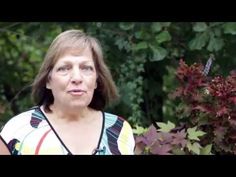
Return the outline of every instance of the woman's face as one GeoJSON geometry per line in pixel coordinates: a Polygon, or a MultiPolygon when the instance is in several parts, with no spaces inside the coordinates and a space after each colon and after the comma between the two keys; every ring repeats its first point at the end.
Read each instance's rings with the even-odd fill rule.
{"type": "Polygon", "coordinates": [[[46,86],[47,88],[52,90],[53,95],[54,99],[54,104],[63,108],[82,108],[87,107],[90,103],[93,97],[94,91],[97,86],[97,75],[95,65],[93,60],[91,51],[87,48],[78,56],[68,54],[58,59],[53,69],[52,69],[49,81],[46,86]]]}

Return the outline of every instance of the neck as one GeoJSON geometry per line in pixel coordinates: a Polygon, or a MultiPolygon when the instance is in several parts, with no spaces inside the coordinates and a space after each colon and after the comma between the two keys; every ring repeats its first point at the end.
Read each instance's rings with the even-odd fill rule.
{"type": "Polygon", "coordinates": [[[66,120],[83,120],[89,117],[88,115],[92,112],[93,112],[93,109],[89,108],[90,107],[78,108],[70,109],[63,107],[61,107],[55,104],[54,104],[50,106],[50,108],[54,114],[56,114],[58,118],[66,120]]]}

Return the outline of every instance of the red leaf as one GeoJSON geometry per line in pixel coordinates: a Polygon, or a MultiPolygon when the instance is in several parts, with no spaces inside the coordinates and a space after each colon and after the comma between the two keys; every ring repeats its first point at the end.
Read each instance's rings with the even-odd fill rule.
{"type": "Polygon", "coordinates": [[[169,94],[168,97],[171,99],[175,99],[176,97],[180,97],[181,96],[183,92],[183,88],[182,87],[178,87],[180,88],[177,88],[174,92],[169,94]]]}
{"type": "Polygon", "coordinates": [[[221,116],[228,113],[228,109],[224,106],[218,110],[216,114],[219,118],[221,116]]]}
{"type": "Polygon", "coordinates": [[[164,144],[171,143],[173,141],[172,134],[171,133],[163,132],[158,132],[157,135],[157,140],[158,140],[160,144],[164,144]]]}
{"type": "Polygon", "coordinates": [[[227,131],[227,128],[225,127],[216,127],[214,131],[215,137],[215,141],[219,143],[220,142],[222,141],[227,131]]]}
{"type": "Polygon", "coordinates": [[[146,143],[146,138],[142,136],[137,136],[135,139],[136,144],[141,143],[147,144],[146,143]]]}
{"type": "Polygon", "coordinates": [[[170,144],[160,145],[159,143],[155,143],[151,148],[150,151],[152,154],[163,155],[170,155],[170,152],[169,152],[172,148],[170,144]]]}
{"type": "Polygon", "coordinates": [[[151,146],[157,139],[157,132],[156,128],[152,125],[151,125],[146,133],[143,134],[145,135],[143,135],[145,139],[144,141],[146,145],[151,146]]]}
{"type": "Polygon", "coordinates": [[[206,105],[198,105],[194,107],[193,106],[193,110],[198,110],[202,112],[211,113],[214,111],[208,106],[206,105]]]}
{"type": "Polygon", "coordinates": [[[186,137],[186,133],[184,129],[182,131],[175,133],[173,133],[173,140],[171,144],[174,145],[179,145],[179,144],[183,147],[185,147],[187,143],[186,137]]]}
{"type": "Polygon", "coordinates": [[[230,97],[229,100],[230,101],[234,103],[235,105],[236,103],[236,96],[232,97],[230,97]]]}

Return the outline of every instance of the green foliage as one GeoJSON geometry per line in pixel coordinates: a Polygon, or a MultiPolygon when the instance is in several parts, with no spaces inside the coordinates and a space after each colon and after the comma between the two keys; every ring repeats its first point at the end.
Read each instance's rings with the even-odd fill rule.
{"type": "Polygon", "coordinates": [[[201,140],[199,138],[199,136],[203,136],[205,133],[206,135],[206,133],[200,130],[201,131],[196,131],[197,127],[196,126],[192,128],[189,128],[187,129],[188,137],[190,140],[199,140],[197,141],[201,140]]]}
{"type": "Polygon", "coordinates": [[[161,128],[159,129],[158,130],[158,131],[165,132],[170,132],[174,127],[175,129],[175,124],[169,121],[168,120],[167,124],[160,122],[155,123],[161,128]]]}
{"type": "Polygon", "coordinates": [[[148,131],[148,129],[141,126],[136,125],[135,128],[134,130],[133,128],[133,133],[137,135],[141,135],[148,131]]]}
{"type": "Polygon", "coordinates": [[[153,57],[151,58],[150,59],[151,62],[155,61],[159,61],[164,59],[166,57],[167,53],[166,49],[163,48],[158,46],[159,47],[155,47],[151,45],[150,46],[151,50],[152,48],[153,53],[153,57]]]}
{"type": "Polygon", "coordinates": [[[234,22],[227,22],[229,23],[225,23],[223,26],[224,32],[226,34],[230,34],[235,35],[236,33],[236,23],[234,22]]]}
{"type": "Polygon", "coordinates": [[[169,41],[171,40],[171,36],[168,31],[163,31],[160,33],[155,37],[157,42],[160,44],[164,42],[169,41]]]}
{"type": "Polygon", "coordinates": [[[197,142],[191,143],[189,140],[187,143],[187,147],[189,151],[195,153],[195,154],[200,155],[200,151],[201,145],[197,142]]]}
{"type": "Polygon", "coordinates": [[[214,37],[213,35],[213,37],[211,36],[209,43],[207,47],[207,50],[211,52],[214,51],[218,51],[224,46],[224,42],[223,39],[214,37]]]}
{"type": "Polygon", "coordinates": [[[120,25],[119,25],[121,29],[126,31],[129,30],[133,29],[135,25],[134,23],[130,23],[126,22],[127,23],[122,22],[124,23],[120,23],[120,25]]]}
{"type": "Polygon", "coordinates": [[[208,155],[211,154],[212,144],[208,144],[210,145],[206,145],[205,147],[201,148],[200,153],[200,154],[204,155],[208,155]]]}
{"type": "Polygon", "coordinates": [[[193,30],[196,32],[203,32],[207,30],[208,26],[205,22],[198,22],[193,25],[193,30]]]}
{"type": "Polygon", "coordinates": [[[189,42],[189,46],[190,50],[199,50],[203,48],[206,44],[209,39],[209,34],[205,32],[204,33],[200,33],[196,35],[196,37],[189,42]]]}

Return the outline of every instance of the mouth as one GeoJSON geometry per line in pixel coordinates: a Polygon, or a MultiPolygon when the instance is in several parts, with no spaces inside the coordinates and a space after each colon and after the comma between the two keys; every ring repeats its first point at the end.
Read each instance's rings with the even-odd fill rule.
{"type": "Polygon", "coordinates": [[[68,90],[70,91],[66,92],[72,95],[78,95],[79,96],[84,94],[87,92],[85,90],[77,89],[71,89],[73,90],[68,90]]]}

